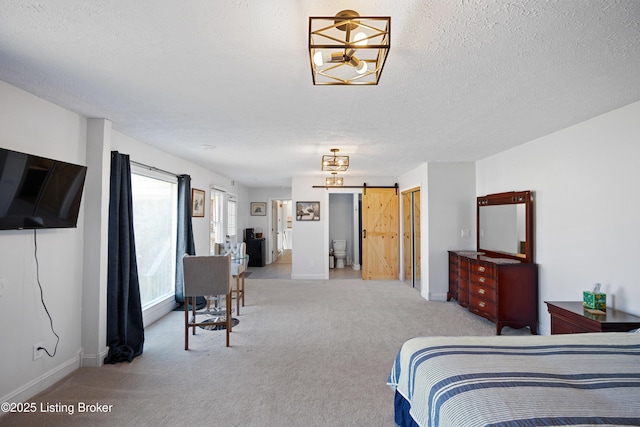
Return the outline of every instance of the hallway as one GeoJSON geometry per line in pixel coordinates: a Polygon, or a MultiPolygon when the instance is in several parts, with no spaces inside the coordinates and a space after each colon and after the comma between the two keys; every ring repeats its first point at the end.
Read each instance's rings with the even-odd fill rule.
{"type": "MultiPolygon", "coordinates": [[[[253,279],[274,279],[291,280],[291,255],[290,250],[285,250],[283,255],[279,257],[274,263],[268,264],[263,267],[248,267],[246,272],[250,273],[246,278],[253,279]]],[[[339,269],[335,268],[329,270],[329,279],[332,280],[339,279],[344,280],[357,279],[361,279],[361,270],[354,270],[350,267],[347,267],[339,269]]]]}

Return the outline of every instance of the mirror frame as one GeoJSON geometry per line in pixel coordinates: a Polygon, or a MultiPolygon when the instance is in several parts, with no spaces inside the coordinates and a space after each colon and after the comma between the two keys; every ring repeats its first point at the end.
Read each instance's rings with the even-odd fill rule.
{"type": "Polygon", "coordinates": [[[521,191],[519,192],[506,192],[477,197],[477,222],[476,226],[477,236],[477,248],[478,252],[483,252],[486,256],[496,258],[506,258],[518,260],[524,263],[533,263],[534,240],[533,225],[533,196],[531,191],[521,191]],[[480,246],[480,215],[482,206],[499,205],[505,205],[508,204],[525,204],[525,252],[524,256],[508,253],[489,250],[480,246]]]}

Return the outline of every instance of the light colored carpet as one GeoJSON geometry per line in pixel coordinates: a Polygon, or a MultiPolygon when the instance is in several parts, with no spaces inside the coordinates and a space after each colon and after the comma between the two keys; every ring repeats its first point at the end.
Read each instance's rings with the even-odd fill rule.
{"type": "MultiPolygon", "coordinates": [[[[246,285],[246,304],[231,335],[231,348],[224,347],[224,332],[198,330],[197,335],[190,337],[190,351],[183,350],[183,312],[174,312],[147,328],[144,354],[132,362],[78,370],[30,401],[73,406],[76,411],[73,415],[61,413],[9,414],[0,418],[1,426],[126,426],[218,425],[231,426],[393,426],[393,393],[385,384],[396,353],[403,341],[416,336],[449,335],[495,335],[494,324],[469,313],[454,302],[427,302],[416,291],[397,281],[333,280],[329,281],[269,280],[247,280],[246,285]],[[113,405],[109,413],[76,413],[79,402],[113,405]]],[[[528,334],[528,330],[504,329],[503,334],[528,334]]]]}

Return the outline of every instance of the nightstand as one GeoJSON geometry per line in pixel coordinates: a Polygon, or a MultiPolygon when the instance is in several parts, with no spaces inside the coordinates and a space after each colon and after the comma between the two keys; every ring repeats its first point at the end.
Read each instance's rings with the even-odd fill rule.
{"type": "Polygon", "coordinates": [[[595,314],[586,310],[581,301],[572,301],[568,302],[546,302],[551,318],[551,334],[563,334],[597,332],[626,332],[633,329],[640,328],[640,317],[635,316],[621,311],[610,308],[606,308],[606,314],[595,314]]]}

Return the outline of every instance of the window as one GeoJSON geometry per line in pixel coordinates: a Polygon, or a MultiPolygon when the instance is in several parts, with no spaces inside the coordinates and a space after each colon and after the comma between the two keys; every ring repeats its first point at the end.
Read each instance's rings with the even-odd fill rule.
{"type": "Polygon", "coordinates": [[[132,171],[132,191],[134,222],[136,253],[142,306],[143,310],[175,294],[175,266],[177,219],[177,181],[175,177],[156,174],[149,171],[137,171],[132,171]]]}
{"type": "Polygon", "coordinates": [[[214,255],[215,247],[215,243],[225,243],[224,222],[224,207],[223,202],[225,193],[211,188],[210,218],[210,253],[214,255]]]}
{"type": "Polygon", "coordinates": [[[229,240],[233,242],[236,241],[237,229],[237,215],[236,211],[237,203],[235,197],[229,195],[227,205],[228,209],[227,210],[227,235],[229,240]]]}
{"type": "Polygon", "coordinates": [[[210,253],[214,254],[215,243],[233,242],[237,242],[237,200],[235,196],[218,189],[212,188],[211,191],[210,216],[210,253]]]}

